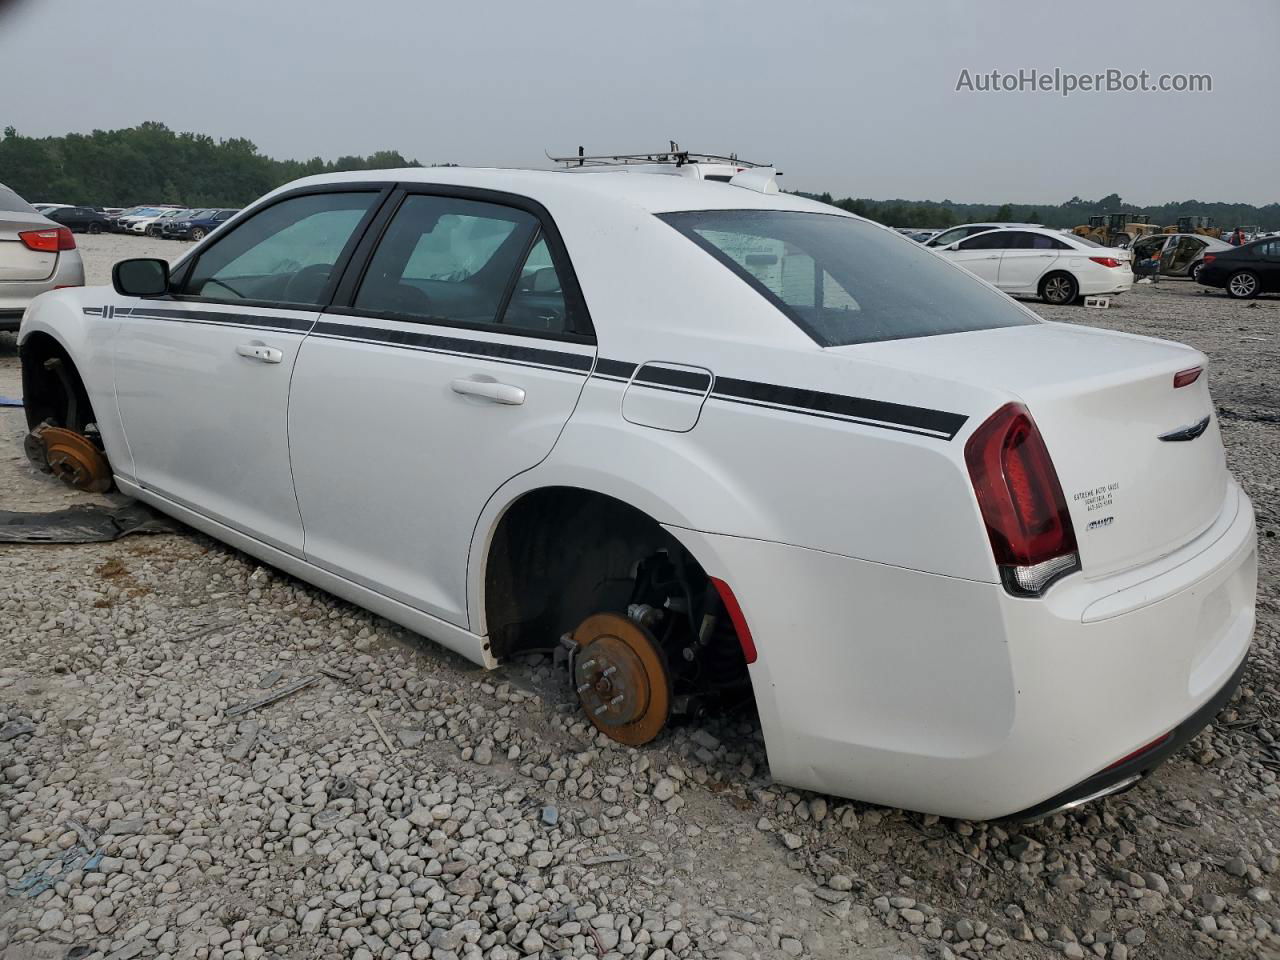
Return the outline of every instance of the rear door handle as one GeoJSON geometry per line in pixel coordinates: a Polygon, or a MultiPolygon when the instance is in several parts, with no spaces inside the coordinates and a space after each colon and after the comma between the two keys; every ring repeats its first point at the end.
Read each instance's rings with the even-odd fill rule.
{"type": "Polygon", "coordinates": [[[268,346],[259,342],[237,345],[236,351],[239,356],[257,360],[266,363],[277,364],[283,361],[283,352],[279,349],[268,346]]]}
{"type": "Polygon", "coordinates": [[[476,397],[506,405],[520,405],[524,403],[526,394],[523,388],[490,380],[480,380],[463,378],[451,381],[451,389],[457,394],[476,397]]]}

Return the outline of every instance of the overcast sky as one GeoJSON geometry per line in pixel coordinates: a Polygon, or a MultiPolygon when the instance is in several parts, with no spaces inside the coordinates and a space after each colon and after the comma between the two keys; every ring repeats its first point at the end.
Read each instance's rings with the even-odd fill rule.
{"type": "Polygon", "coordinates": [[[1280,8],[1276,0],[1058,0],[884,0],[874,3],[849,0],[680,0],[463,0],[0,0],[0,123],[32,136],[162,121],[177,130],[249,138],[271,156],[305,158],[397,149],[426,163],[449,161],[470,165],[546,166],[542,151],[643,151],[677,140],[686,147],[776,163],[787,187],[863,197],[1059,203],[1075,194],[1092,200],[1114,191],[1137,204],[1189,198],[1267,203],[1280,200],[1280,8]],[[1211,93],[956,93],[960,75],[1021,70],[1087,72],[1211,73],[1211,93]]]}

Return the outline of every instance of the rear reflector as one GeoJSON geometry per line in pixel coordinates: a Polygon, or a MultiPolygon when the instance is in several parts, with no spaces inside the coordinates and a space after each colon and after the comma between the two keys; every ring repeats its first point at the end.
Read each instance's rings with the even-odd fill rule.
{"type": "Polygon", "coordinates": [[[1173,385],[1175,389],[1187,386],[1197,381],[1202,372],[1203,367],[1196,367],[1180,371],[1175,374],[1173,380],[1173,385]]]}
{"type": "Polygon", "coordinates": [[[1110,257],[1089,257],[1090,260],[1105,267],[1114,268],[1119,266],[1125,261],[1110,257]]]}
{"type": "Polygon", "coordinates": [[[1080,568],[1077,543],[1066,503],[1056,471],[1037,426],[1024,405],[1009,403],[999,409],[973,433],[965,445],[965,459],[1002,581],[1010,594],[1039,597],[1055,580],[1080,568]]]}
{"type": "Polygon", "coordinates": [[[725,581],[712,577],[711,582],[715,587],[725,607],[738,638],[747,664],[753,664],[757,658],[757,653],[751,633],[739,604],[732,590],[725,581]]]}
{"type": "Polygon", "coordinates": [[[1105,768],[1105,770],[1111,770],[1123,765],[1157,748],[1169,740],[1173,733],[1171,732],[1165,734],[1148,744],[1123,757],[1112,764],[1105,768]]]}
{"type": "Polygon", "coordinates": [[[65,227],[58,227],[49,229],[20,232],[18,236],[25,246],[32,250],[43,252],[57,252],[63,250],[70,250],[76,248],[74,237],[70,229],[65,227]]]}

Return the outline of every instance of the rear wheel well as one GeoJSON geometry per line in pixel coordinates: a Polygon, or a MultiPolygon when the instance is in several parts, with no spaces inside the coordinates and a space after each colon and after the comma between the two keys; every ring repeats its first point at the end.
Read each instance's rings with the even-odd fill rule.
{"type": "Polygon", "coordinates": [[[495,658],[525,649],[550,646],[588,614],[606,609],[624,610],[637,562],[663,549],[683,549],[658,523],[640,511],[614,498],[578,488],[554,487],[528,492],[506,510],[491,540],[485,572],[486,625],[495,658]]]}
{"type": "Polygon", "coordinates": [[[667,530],[646,513],[607,495],[572,487],[549,487],[527,493],[506,510],[491,539],[485,571],[485,614],[491,654],[499,659],[524,651],[550,648],[594,613],[618,613],[644,623],[667,657],[681,710],[695,711],[693,705],[732,693],[734,701],[750,695],[745,655],[714,586],[700,564],[667,530]]]}
{"type": "Polygon", "coordinates": [[[50,335],[37,332],[27,337],[20,348],[24,405],[29,430],[48,423],[83,433],[96,420],[84,382],[68,352],[50,335]]]}
{"type": "Polygon", "coordinates": [[[1075,296],[1061,302],[1066,303],[1079,298],[1079,281],[1070,271],[1062,269],[1056,269],[1050,271],[1041,278],[1038,285],[1038,296],[1047,302],[1052,302],[1046,294],[1046,287],[1053,278],[1060,277],[1070,280],[1075,296]]]}

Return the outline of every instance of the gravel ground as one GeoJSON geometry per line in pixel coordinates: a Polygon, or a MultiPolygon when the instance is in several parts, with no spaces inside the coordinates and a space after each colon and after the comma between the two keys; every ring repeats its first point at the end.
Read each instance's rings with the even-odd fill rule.
{"type": "MultiPolygon", "coordinates": [[[[1047,317],[1184,340],[1207,352],[1229,457],[1259,511],[1262,577],[1255,653],[1241,693],[1212,727],[1133,792],[1032,826],[958,822],[788,790],[769,781],[758,725],[751,715],[722,716],[674,731],[640,751],[595,736],[575,705],[562,668],[533,655],[490,674],[374,617],[196,534],[138,536],[108,545],[0,547],[0,866],[10,893],[0,897],[0,952],[6,958],[78,956],[240,958],[284,957],[421,958],[611,957],[1080,958],[1280,957],[1280,722],[1278,718],[1280,398],[1275,387],[1280,298],[1242,305],[1182,281],[1138,287],[1109,310],[1041,309],[1047,317]],[[271,705],[237,715],[232,708],[311,677],[313,684],[271,705]],[[61,857],[67,863],[49,888],[14,889],[61,857]]],[[[20,510],[84,500],[28,470],[20,454],[21,410],[0,409],[0,506],[20,510]]],[[[121,255],[182,252],[178,243],[97,236],[80,240],[93,282],[121,255]]],[[[0,337],[0,394],[18,393],[13,339],[0,337]]]]}

